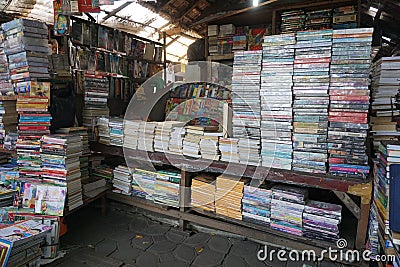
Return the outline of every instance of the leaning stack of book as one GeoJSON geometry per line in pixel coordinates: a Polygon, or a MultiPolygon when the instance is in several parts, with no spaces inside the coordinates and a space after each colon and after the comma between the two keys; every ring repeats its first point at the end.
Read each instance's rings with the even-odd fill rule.
{"type": "Polygon", "coordinates": [[[282,33],[295,33],[295,32],[304,30],[306,16],[304,11],[302,10],[298,10],[296,11],[290,11],[282,12],[281,17],[281,26],[280,28],[282,33]]]}
{"type": "Polygon", "coordinates": [[[336,242],[339,238],[339,225],[341,221],[342,217],[341,213],[342,211],[342,206],[334,204],[315,201],[310,200],[306,205],[304,210],[303,217],[303,236],[313,239],[321,240],[331,242],[336,242]]]}
{"type": "Polygon", "coordinates": [[[263,50],[263,57],[261,77],[261,88],[260,92],[261,102],[261,153],[263,166],[290,170],[292,167],[292,153],[293,155],[292,140],[293,102],[292,95],[293,77],[294,47],[296,40],[294,34],[284,34],[264,37],[263,50]]]}
{"type": "Polygon", "coordinates": [[[150,152],[154,152],[154,142],[155,130],[157,126],[158,122],[148,122],[142,121],[139,127],[138,149],[150,152]]]}
{"type": "Polygon", "coordinates": [[[368,127],[368,117],[370,98],[369,83],[371,46],[373,30],[372,28],[361,28],[359,29],[335,30],[333,32],[332,62],[330,68],[330,73],[331,77],[329,89],[330,99],[328,142],[329,156],[329,173],[336,176],[366,179],[369,173],[368,157],[366,153],[366,142],[368,127]]]}
{"type": "Polygon", "coordinates": [[[294,121],[293,125],[294,137],[293,170],[316,173],[326,173],[327,153],[327,141],[328,123],[327,119],[329,103],[329,98],[328,91],[330,78],[329,75],[329,64],[331,60],[332,30],[323,30],[319,31],[312,31],[298,32],[296,37],[297,39],[293,81],[294,81],[293,91],[295,96],[294,101],[294,121]]]}
{"type": "Polygon", "coordinates": [[[106,145],[110,145],[110,137],[109,118],[107,117],[99,117],[97,120],[96,127],[97,125],[98,135],[99,137],[98,142],[106,145]]]}
{"type": "Polygon", "coordinates": [[[50,133],[49,126],[50,128],[51,115],[47,112],[49,103],[49,99],[47,97],[37,96],[23,96],[19,95],[17,99],[17,104],[16,108],[19,114],[18,133],[18,139],[16,145],[18,160],[18,164],[20,168],[20,179],[30,178],[35,179],[40,179],[41,168],[40,149],[40,142],[41,136],[50,133]]]}
{"type": "Polygon", "coordinates": [[[115,117],[111,117],[109,120],[109,129],[110,141],[110,145],[114,146],[118,146],[122,147],[123,145],[123,139],[124,135],[123,130],[123,119],[121,118],[115,117]]]}
{"type": "Polygon", "coordinates": [[[371,130],[373,138],[374,149],[376,152],[381,141],[390,140],[398,140],[400,133],[397,129],[398,120],[400,113],[397,102],[396,96],[398,93],[399,88],[400,64],[400,57],[383,57],[372,64],[371,74],[372,78],[371,87],[372,103],[371,107],[372,115],[370,119],[371,130]]]}
{"type": "Polygon", "coordinates": [[[221,153],[221,157],[220,160],[223,161],[228,162],[239,163],[239,157],[238,144],[239,140],[236,138],[219,138],[219,149],[221,153]]]}
{"type": "Polygon", "coordinates": [[[80,160],[79,158],[82,154],[82,141],[80,135],[71,135],[56,134],[52,135],[44,135],[41,139],[41,150],[40,154],[42,162],[42,174],[43,182],[54,185],[67,187],[67,205],[69,210],[73,210],[73,209],[83,205],[82,196],[82,188],[80,166],[80,160]]]}
{"type": "Polygon", "coordinates": [[[116,192],[127,195],[130,195],[132,190],[132,174],[130,170],[127,166],[123,165],[118,165],[113,171],[113,179],[112,181],[114,189],[113,191],[116,192]]]}
{"type": "Polygon", "coordinates": [[[132,149],[136,150],[138,148],[139,130],[141,122],[137,120],[124,120],[124,125],[123,134],[124,132],[123,147],[125,148],[132,149]]]}
{"type": "Polygon", "coordinates": [[[191,192],[191,206],[197,208],[212,212],[215,212],[215,178],[211,176],[207,175],[198,175],[192,179],[191,192]]]}
{"type": "Polygon", "coordinates": [[[132,174],[132,194],[133,196],[149,200],[153,201],[154,197],[154,193],[155,191],[154,187],[158,174],[157,172],[153,171],[144,170],[144,169],[135,168],[135,169],[132,174]]]}
{"type": "Polygon", "coordinates": [[[233,218],[238,220],[242,220],[242,211],[241,204],[243,196],[244,184],[245,181],[237,177],[230,176],[226,175],[221,175],[217,177],[216,184],[215,198],[216,214],[225,216],[233,218]]]}
{"type": "Polygon", "coordinates": [[[272,188],[271,215],[271,228],[275,230],[299,236],[302,236],[303,232],[303,228],[302,221],[305,202],[308,196],[308,193],[306,189],[277,185],[272,188]]]}
{"type": "Polygon", "coordinates": [[[177,126],[179,127],[174,127],[171,129],[170,138],[168,146],[168,152],[173,154],[182,155],[183,153],[182,148],[183,150],[183,142],[186,131],[185,127],[183,126],[177,126]]]}
{"type": "MultiPolygon", "coordinates": [[[[3,41],[0,41],[0,94],[2,95],[6,95],[14,92],[13,87],[10,79],[10,75],[8,65],[8,60],[3,48],[3,41]]],[[[2,39],[1,36],[3,36],[3,33],[0,29],[0,39],[2,39]]]]}
{"type": "Polygon", "coordinates": [[[257,187],[250,186],[244,185],[244,192],[242,202],[242,211],[243,221],[246,221],[264,225],[270,225],[271,209],[272,191],[264,185],[257,187]]]}
{"type": "Polygon", "coordinates": [[[333,9],[333,29],[346,29],[357,28],[357,7],[355,6],[344,6],[346,7],[341,7],[333,9]]]}
{"type": "Polygon", "coordinates": [[[154,184],[154,202],[157,203],[177,208],[179,208],[180,198],[179,193],[180,189],[181,172],[173,170],[161,170],[157,172],[156,180],[154,184]]]}

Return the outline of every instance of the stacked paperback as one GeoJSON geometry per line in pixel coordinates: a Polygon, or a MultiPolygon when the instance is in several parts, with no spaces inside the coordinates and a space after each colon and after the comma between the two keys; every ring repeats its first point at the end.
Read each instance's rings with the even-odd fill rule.
{"type": "Polygon", "coordinates": [[[80,166],[80,157],[82,154],[82,141],[80,135],[66,135],[58,134],[56,135],[44,135],[41,139],[41,147],[42,173],[43,182],[54,185],[67,187],[67,205],[69,210],[72,210],[82,205],[83,205],[82,194],[82,188],[80,166]]]}
{"type": "Polygon", "coordinates": [[[215,129],[215,131],[205,131],[200,141],[200,149],[201,157],[205,159],[208,159],[217,161],[220,159],[219,144],[218,142],[219,138],[223,136],[223,134],[224,133],[216,131],[219,129],[215,129]]]}
{"type": "Polygon", "coordinates": [[[294,11],[290,11],[282,12],[281,17],[281,32],[284,33],[293,33],[295,32],[304,30],[306,15],[304,11],[302,10],[298,10],[294,11]]]}
{"type": "Polygon", "coordinates": [[[196,208],[200,208],[207,211],[215,212],[215,178],[210,176],[204,175],[198,175],[192,179],[191,192],[191,206],[196,208]]]}
{"type": "Polygon", "coordinates": [[[153,201],[154,191],[154,187],[158,174],[157,172],[145,170],[143,169],[135,168],[135,169],[132,174],[132,194],[133,196],[153,201]]]}
{"type": "Polygon", "coordinates": [[[321,240],[331,242],[336,242],[339,238],[339,225],[341,221],[341,215],[342,207],[339,205],[310,200],[306,205],[304,210],[303,217],[303,236],[313,239],[321,240]]]}
{"type": "Polygon", "coordinates": [[[332,9],[321,9],[323,10],[310,11],[306,13],[307,17],[305,23],[305,30],[316,30],[327,29],[332,28],[332,9]]]}
{"type": "Polygon", "coordinates": [[[179,192],[180,190],[180,185],[181,175],[180,171],[168,170],[161,170],[157,172],[156,180],[154,184],[154,202],[172,207],[179,208],[180,198],[179,192]]]}
{"type": "Polygon", "coordinates": [[[285,34],[281,35],[268,36],[264,37],[260,95],[261,99],[261,153],[263,166],[290,170],[292,167],[292,153],[293,155],[292,140],[293,103],[292,96],[293,76],[294,48],[296,41],[294,34],[285,34]]]}
{"type": "Polygon", "coordinates": [[[293,170],[316,173],[326,173],[327,151],[327,137],[328,123],[327,119],[329,103],[329,98],[328,91],[330,78],[329,75],[329,64],[331,60],[332,30],[321,30],[319,31],[310,31],[298,32],[296,36],[297,40],[294,65],[293,87],[294,99],[294,121],[293,126],[294,130],[293,143],[294,150],[293,157],[293,170]]]}
{"type": "Polygon", "coordinates": [[[333,34],[332,61],[330,68],[330,73],[331,77],[329,90],[330,100],[328,141],[329,157],[329,173],[335,176],[365,179],[369,175],[368,157],[366,153],[366,142],[368,127],[369,96],[370,94],[369,87],[370,57],[373,28],[362,28],[360,29],[334,30],[333,34]]]}
{"type": "Polygon", "coordinates": [[[270,225],[272,229],[294,235],[302,236],[303,232],[302,221],[306,198],[308,197],[308,193],[305,189],[286,186],[278,186],[280,185],[272,187],[271,215],[271,223],[270,225]]]}
{"type": "MultiPolygon", "coordinates": [[[[186,126],[186,132],[185,136],[183,140],[183,155],[192,157],[197,158],[201,158],[200,151],[200,142],[203,138],[205,141],[205,136],[207,136],[209,140],[217,140],[219,135],[217,126],[186,126]]],[[[215,159],[212,157],[216,157],[217,152],[213,154],[213,152],[208,152],[213,148],[208,149],[205,154],[205,157],[215,159]]],[[[203,142],[203,151],[206,144],[203,142]]],[[[214,151],[219,150],[216,147],[214,151]]]]}
{"type": "Polygon", "coordinates": [[[217,50],[219,55],[223,55],[230,54],[232,53],[233,41],[233,36],[235,33],[236,29],[234,25],[232,24],[227,24],[223,25],[219,25],[219,33],[217,39],[217,50]]]}
{"type": "Polygon", "coordinates": [[[218,53],[218,25],[208,25],[208,31],[209,55],[217,55],[218,53]]]}
{"type": "Polygon", "coordinates": [[[129,195],[131,194],[132,186],[132,174],[130,170],[127,166],[122,165],[118,165],[113,171],[113,179],[112,181],[114,189],[114,192],[123,193],[121,194],[129,195]]]}
{"type": "Polygon", "coordinates": [[[13,92],[13,88],[12,84],[10,80],[10,75],[8,65],[8,60],[6,54],[4,53],[2,37],[1,36],[3,36],[3,32],[0,30],[0,93],[1,95],[5,95],[11,92],[13,92]]]}
{"type": "Polygon", "coordinates": [[[141,121],[135,120],[124,120],[123,133],[124,133],[123,146],[125,148],[132,149],[136,150],[138,146],[139,132],[141,121]]]}
{"type": "Polygon", "coordinates": [[[238,144],[239,140],[236,138],[219,138],[219,148],[221,155],[220,161],[221,160],[222,161],[235,163],[239,163],[239,151],[238,144]]]}
{"type": "Polygon", "coordinates": [[[98,117],[97,120],[96,127],[97,125],[98,135],[99,137],[98,142],[106,145],[110,145],[110,137],[109,118],[107,117],[98,117]]]}
{"type": "Polygon", "coordinates": [[[341,7],[333,9],[333,29],[347,29],[356,28],[357,26],[357,7],[355,6],[344,6],[346,7],[341,7]]]}
{"type": "Polygon", "coordinates": [[[258,188],[250,186],[244,185],[244,192],[242,202],[242,211],[243,221],[246,221],[255,223],[270,226],[271,210],[272,191],[264,186],[258,188]]]}
{"type": "Polygon", "coordinates": [[[238,220],[242,220],[242,214],[241,203],[243,196],[244,185],[244,181],[239,178],[225,175],[217,176],[216,185],[215,196],[215,200],[216,214],[226,216],[238,220]]]}
{"type": "Polygon", "coordinates": [[[138,137],[138,149],[150,152],[154,152],[154,142],[155,130],[157,126],[158,122],[149,122],[141,121],[139,128],[138,137]]]}
{"type": "Polygon", "coordinates": [[[17,127],[18,115],[16,111],[16,105],[15,101],[0,101],[0,143],[3,143],[7,132],[16,132],[17,127]]]}
{"type": "Polygon", "coordinates": [[[168,146],[168,152],[173,154],[182,155],[183,151],[182,152],[183,145],[183,141],[185,134],[186,130],[184,126],[176,126],[171,129],[170,138],[168,146]]]}
{"type": "Polygon", "coordinates": [[[169,147],[170,143],[172,130],[176,128],[180,128],[184,127],[185,123],[184,122],[172,121],[167,121],[163,122],[158,123],[155,131],[154,144],[154,150],[157,151],[165,153],[168,152],[169,147]]]}
{"type": "Polygon", "coordinates": [[[110,145],[114,146],[118,146],[122,147],[123,145],[123,136],[124,138],[123,127],[124,123],[122,118],[115,117],[111,117],[109,120],[109,131],[110,141],[110,145]]]}

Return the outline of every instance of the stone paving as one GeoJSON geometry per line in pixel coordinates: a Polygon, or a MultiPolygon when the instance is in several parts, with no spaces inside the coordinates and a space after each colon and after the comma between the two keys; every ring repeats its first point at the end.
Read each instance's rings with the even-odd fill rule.
{"type": "Polygon", "coordinates": [[[64,258],[58,260],[49,265],[70,267],[91,266],[123,266],[127,267],[131,266],[150,267],[156,266],[163,267],[205,266],[250,267],[266,266],[275,267],[306,267],[311,266],[320,267],[343,266],[327,262],[319,263],[291,262],[279,262],[276,258],[272,261],[261,261],[257,259],[257,253],[262,245],[258,243],[236,237],[229,237],[218,234],[209,234],[191,231],[182,231],[177,228],[167,224],[162,224],[139,213],[122,211],[111,207],[106,217],[100,216],[99,211],[92,208],[85,208],[67,218],[70,226],[69,232],[61,238],[61,249],[67,252],[64,258]]]}

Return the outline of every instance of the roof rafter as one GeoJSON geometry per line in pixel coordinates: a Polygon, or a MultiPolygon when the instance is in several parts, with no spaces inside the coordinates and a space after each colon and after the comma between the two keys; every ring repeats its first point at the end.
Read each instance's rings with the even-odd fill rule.
{"type": "Polygon", "coordinates": [[[105,21],[111,17],[116,15],[119,12],[134,2],[135,1],[128,1],[126,2],[113,10],[112,11],[107,13],[107,14],[102,20],[100,23],[104,23],[105,21]]]}

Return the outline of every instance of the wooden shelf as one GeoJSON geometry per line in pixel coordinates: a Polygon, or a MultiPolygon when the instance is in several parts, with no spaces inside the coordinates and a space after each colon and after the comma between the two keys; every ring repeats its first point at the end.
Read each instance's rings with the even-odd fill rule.
{"type": "Polygon", "coordinates": [[[234,56],[234,54],[232,53],[230,54],[223,55],[219,55],[209,56],[207,57],[208,61],[218,61],[229,60],[233,60],[234,56]]]}

